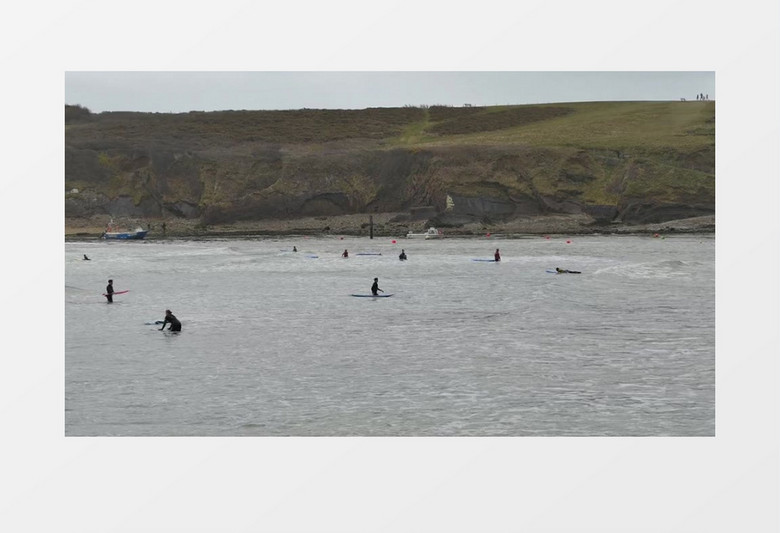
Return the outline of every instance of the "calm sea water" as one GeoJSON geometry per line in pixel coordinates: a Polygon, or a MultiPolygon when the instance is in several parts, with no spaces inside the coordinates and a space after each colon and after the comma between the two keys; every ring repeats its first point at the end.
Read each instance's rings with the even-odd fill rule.
{"type": "Polygon", "coordinates": [[[712,235],[683,235],[661,238],[630,236],[580,236],[568,238],[450,238],[439,241],[352,237],[121,242],[69,242],[65,244],[65,435],[174,436],[707,436],[715,435],[715,241],[712,235]],[[158,331],[165,309],[171,309],[184,325],[181,334],[158,331]],[[368,293],[374,276],[390,298],[354,298],[351,293],[368,293]],[[130,290],[108,305],[102,295],[109,277],[117,290],[130,290]],[[500,264],[472,260],[491,257],[497,247],[503,255],[500,264]],[[557,266],[583,272],[578,275],[548,274],[557,266]],[[402,247],[410,259],[397,260],[402,247]]]}

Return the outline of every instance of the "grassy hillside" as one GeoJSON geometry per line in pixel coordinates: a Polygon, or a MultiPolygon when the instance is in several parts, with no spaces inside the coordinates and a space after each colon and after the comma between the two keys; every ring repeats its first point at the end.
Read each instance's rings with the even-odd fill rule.
{"type": "Polygon", "coordinates": [[[619,220],[714,213],[715,103],[698,102],[601,102],[520,106],[400,108],[353,110],[236,111],[171,114],[145,113],[92,113],[80,107],[65,106],[66,216],[81,216],[119,211],[146,217],[187,216],[219,221],[270,217],[400,211],[419,206],[434,206],[443,214],[483,218],[600,210],[619,220]],[[444,213],[446,196],[458,196],[454,213],[444,213]]]}

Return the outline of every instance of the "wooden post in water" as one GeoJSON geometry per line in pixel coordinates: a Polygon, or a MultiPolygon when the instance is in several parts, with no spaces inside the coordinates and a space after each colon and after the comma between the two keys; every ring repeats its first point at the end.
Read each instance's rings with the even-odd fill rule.
{"type": "Polygon", "coordinates": [[[369,228],[370,226],[370,239],[373,239],[373,217],[374,216],[370,215],[369,228]]]}

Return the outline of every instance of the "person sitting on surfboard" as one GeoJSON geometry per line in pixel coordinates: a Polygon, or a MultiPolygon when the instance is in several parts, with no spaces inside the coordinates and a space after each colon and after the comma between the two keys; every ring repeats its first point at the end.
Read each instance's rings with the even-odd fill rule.
{"type": "Polygon", "coordinates": [[[107,303],[112,303],[113,301],[113,293],[115,292],[113,286],[113,280],[109,278],[108,283],[108,284],[106,288],[106,292],[105,296],[107,299],[107,303]]]}
{"type": "Polygon", "coordinates": [[[297,252],[298,251],[296,247],[297,246],[294,246],[292,251],[295,252],[297,252]]]}
{"type": "Polygon", "coordinates": [[[342,254],[343,259],[344,258],[348,258],[349,256],[348,251],[346,248],[342,254]]]}
{"type": "Polygon", "coordinates": [[[404,261],[402,260],[407,260],[407,255],[406,255],[404,250],[402,248],[402,251],[400,255],[399,256],[399,260],[404,261]]]}
{"type": "Polygon", "coordinates": [[[165,310],[165,317],[160,330],[164,329],[166,324],[170,322],[169,331],[181,331],[181,322],[174,316],[170,310],[165,310]]]}
{"type": "Polygon", "coordinates": [[[499,262],[501,259],[499,251],[499,249],[497,248],[494,255],[494,258],[496,262],[499,262]]]}
{"type": "Polygon", "coordinates": [[[374,281],[371,288],[371,291],[374,296],[378,296],[378,292],[384,292],[383,290],[379,289],[378,284],[378,278],[374,278],[374,281]]]}
{"type": "Polygon", "coordinates": [[[83,256],[83,260],[90,260],[90,257],[89,259],[85,253],[83,256]]]}

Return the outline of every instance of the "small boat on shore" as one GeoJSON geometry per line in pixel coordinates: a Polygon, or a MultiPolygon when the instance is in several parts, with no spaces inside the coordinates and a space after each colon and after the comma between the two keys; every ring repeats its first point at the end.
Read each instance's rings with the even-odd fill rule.
{"type": "Polygon", "coordinates": [[[128,229],[127,231],[115,231],[113,227],[113,222],[111,222],[101,236],[102,239],[117,240],[139,240],[144,239],[148,232],[148,230],[143,230],[140,226],[133,230],[128,229]]]}
{"type": "Polygon", "coordinates": [[[406,236],[408,238],[436,239],[445,237],[441,230],[437,230],[435,227],[430,227],[425,233],[414,233],[410,231],[406,236]]]}

